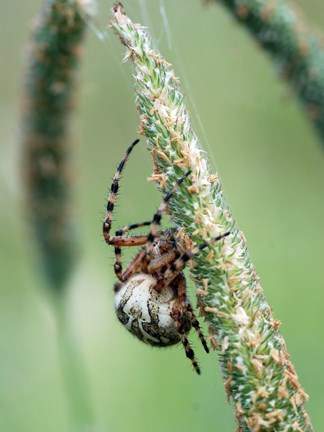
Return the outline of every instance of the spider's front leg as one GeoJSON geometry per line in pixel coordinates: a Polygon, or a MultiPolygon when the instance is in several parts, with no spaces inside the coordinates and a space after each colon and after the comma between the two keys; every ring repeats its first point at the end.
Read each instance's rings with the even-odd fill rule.
{"type": "Polygon", "coordinates": [[[136,139],[127,150],[124,157],[120,163],[114,176],[110,191],[108,198],[105,217],[103,224],[103,235],[106,243],[117,247],[132,246],[139,246],[144,245],[147,241],[147,236],[142,235],[138,235],[126,237],[122,237],[122,234],[138,227],[150,225],[151,222],[145,222],[137,224],[133,224],[123,228],[117,231],[115,237],[110,237],[110,232],[112,223],[113,213],[117,195],[119,188],[119,181],[121,177],[122,172],[130,154],[133,149],[140,140],[136,139]]]}
{"type": "Polygon", "coordinates": [[[115,263],[114,267],[117,278],[123,282],[121,258],[121,247],[138,246],[143,246],[147,241],[147,236],[143,235],[138,235],[126,237],[123,237],[123,234],[133,229],[143,226],[148,226],[152,222],[144,222],[127,226],[117,231],[114,237],[110,236],[110,233],[114,208],[119,187],[119,182],[123,169],[130,154],[134,147],[139,141],[137,138],[127,150],[124,157],[120,163],[114,176],[109,195],[107,205],[105,218],[103,224],[103,235],[106,243],[115,246],[115,263]]]}
{"type": "Polygon", "coordinates": [[[107,205],[105,217],[103,224],[103,235],[105,240],[107,244],[111,244],[110,231],[112,223],[113,212],[116,199],[119,188],[119,182],[123,169],[130,154],[134,147],[140,140],[136,139],[127,150],[125,155],[120,163],[114,176],[109,195],[107,205]]]}

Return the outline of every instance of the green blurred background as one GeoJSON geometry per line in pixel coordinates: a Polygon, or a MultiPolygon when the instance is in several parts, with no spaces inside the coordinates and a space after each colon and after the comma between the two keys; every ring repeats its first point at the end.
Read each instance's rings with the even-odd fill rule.
{"type": "MultiPolygon", "coordinates": [[[[323,273],[324,215],[324,168],[323,148],[288,88],[279,79],[267,58],[220,5],[202,6],[199,0],[128,0],[123,3],[130,17],[150,27],[157,47],[173,65],[185,91],[197,132],[222,178],[225,191],[237,221],[247,238],[250,251],[268,300],[277,318],[282,321],[282,331],[302,384],[311,397],[307,407],[316,430],[323,428],[324,384],[324,296],[323,273]],[[163,20],[164,11],[168,20],[168,28],[163,20]]],[[[78,343],[96,423],[77,430],[99,432],[155,431],[160,432],[190,432],[203,429],[231,432],[235,429],[233,409],[227,404],[216,354],[204,355],[194,334],[191,338],[203,371],[201,378],[195,375],[180,346],[163,350],[153,349],[137,341],[120,326],[115,317],[113,291],[113,251],[104,244],[101,234],[101,224],[108,188],[116,166],[128,145],[137,137],[138,117],[133,101],[134,93],[130,64],[122,64],[123,48],[110,29],[103,43],[90,29],[85,46],[80,81],[81,89],[78,108],[74,123],[75,216],[80,238],[80,260],[71,279],[67,301],[70,325],[78,343]]],[[[35,251],[24,215],[23,203],[24,191],[20,174],[20,144],[19,105],[26,43],[32,18],[40,8],[40,1],[0,0],[1,93],[0,110],[1,215],[0,352],[0,432],[65,432],[75,430],[70,416],[59,360],[57,338],[51,305],[35,256],[35,251]]],[[[143,138],[142,143],[133,154],[123,178],[116,226],[148,219],[160,201],[159,192],[145,179],[153,171],[143,138]]],[[[299,0],[299,4],[313,23],[324,31],[324,4],[317,0],[299,0]]],[[[101,1],[96,27],[106,30],[111,2],[101,1]]]]}

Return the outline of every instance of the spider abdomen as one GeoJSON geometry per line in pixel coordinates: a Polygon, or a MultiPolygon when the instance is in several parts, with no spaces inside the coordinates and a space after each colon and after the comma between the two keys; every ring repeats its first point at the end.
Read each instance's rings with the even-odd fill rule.
{"type": "MultiPolygon", "coordinates": [[[[167,286],[158,291],[155,289],[156,285],[156,279],[150,275],[141,273],[135,275],[122,285],[116,294],[115,300],[115,304],[117,316],[121,323],[134,335],[144,342],[151,345],[163,347],[175,344],[180,341],[180,336],[175,324],[172,314],[178,301],[177,293],[173,287],[167,286]]],[[[190,319],[185,312],[182,315],[182,325],[187,333],[191,327],[190,319]]]]}

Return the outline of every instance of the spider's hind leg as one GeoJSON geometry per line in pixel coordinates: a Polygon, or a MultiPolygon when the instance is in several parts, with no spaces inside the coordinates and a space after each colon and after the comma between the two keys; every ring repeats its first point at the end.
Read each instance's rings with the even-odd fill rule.
{"type": "Polygon", "coordinates": [[[186,287],[186,281],[183,275],[181,274],[173,281],[177,287],[178,291],[178,301],[175,306],[172,312],[172,318],[173,318],[182,343],[184,347],[187,358],[190,359],[197,374],[200,374],[200,368],[197,361],[193,350],[186,336],[188,332],[188,327],[190,330],[190,325],[188,326],[188,317],[191,325],[195,328],[204,347],[208,353],[208,348],[204,337],[201,330],[198,322],[195,316],[191,306],[187,298],[186,287]]]}
{"type": "Polygon", "coordinates": [[[196,331],[201,342],[206,352],[209,353],[209,349],[207,345],[206,339],[202,331],[198,321],[195,315],[191,305],[188,301],[187,303],[187,311],[189,315],[192,326],[196,331]]]}
{"type": "Polygon", "coordinates": [[[185,350],[186,356],[190,359],[195,370],[200,376],[201,372],[201,371],[197,361],[193,350],[187,338],[185,333],[180,333],[179,329],[178,331],[179,331],[180,338],[185,350]]]}

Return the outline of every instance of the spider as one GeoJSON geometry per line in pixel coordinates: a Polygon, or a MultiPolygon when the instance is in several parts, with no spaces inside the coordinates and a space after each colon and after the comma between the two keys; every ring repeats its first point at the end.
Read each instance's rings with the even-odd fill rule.
{"type": "Polygon", "coordinates": [[[139,140],[135,140],[128,149],[124,157],[120,163],[114,176],[108,200],[106,213],[103,225],[103,235],[106,243],[113,246],[115,250],[115,260],[114,269],[116,276],[119,280],[115,285],[115,306],[118,319],[130,332],[144,342],[153,346],[164,347],[182,342],[186,355],[191,361],[196,372],[200,375],[200,369],[193,350],[186,336],[192,327],[195,329],[206,352],[209,351],[206,341],[187,295],[186,280],[182,271],[190,259],[213,242],[224,238],[229,232],[205,242],[187,251],[183,251],[178,242],[176,229],[158,230],[163,213],[167,210],[168,203],[173,194],[185,179],[190,175],[191,171],[187,171],[175,184],[169,193],[165,195],[163,201],[151,220],[126,226],[116,231],[115,236],[110,235],[114,207],[119,186],[119,181],[126,162],[132,150],[139,140]],[[142,246],[124,272],[121,260],[121,247],[142,246]],[[130,231],[143,226],[150,226],[149,233],[145,235],[124,236],[130,231]]]}

